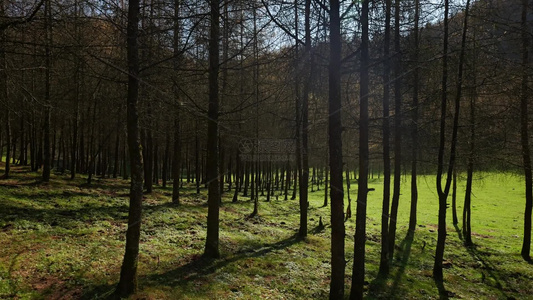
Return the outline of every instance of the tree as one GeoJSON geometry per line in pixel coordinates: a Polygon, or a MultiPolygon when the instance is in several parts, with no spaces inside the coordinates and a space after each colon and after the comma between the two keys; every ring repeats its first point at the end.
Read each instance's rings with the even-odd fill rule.
{"type": "Polygon", "coordinates": [[[220,197],[219,178],[218,129],[219,106],[218,83],[219,61],[219,44],[220,0],[209,0],[210,10],[210,20],[209,59],[209,97],[208,120],[207,151],[207,159],[208,201],[207,234],[204,255],[209,258],[217,258],[220,256],[218,247],[219,243],[219,209],[220,197]]]}
{"type": "MultiPolygon", "coordinates": [[[[11,128],[11,111],[9,95],[8,89],[8,85],[6,51],[6,35],[5,30],[6,29],[2,28],[0,33],[2,41],[0,52],[1,66],[2,71],[0,76],[1,82],[0,82],[2,91],[1,92],[4,103],[5,114],[5,118],[6,144],[6,160],[4,174],[4,179],[8,179],[10,172],[11,144],[12,137],[11,128]]],[[[5,16],[5,4],[3,0],[0,4],[0,16],[5,16]]],[[[4,146],[0,144],[0,150],[4,146]]],[[[0,162],[1,160],[1,154],[0,156],[0,162]]]]}
{"type": "Polygon", "coordinates": [[[443,260],[446,236],[446,219],[447,199],[449,192],[454,169],[456,150],[458,126],[463,78],[463,69],[466,44],[466,39],[468,15],[470,0],[467,0],[466,4],[459,62],[459,67],[457,79],[457,88],[455,98],[455,104],[449,160],[446,176],[446,181],[444,189],[442,187],[442,182],[444,155],[446,106],[447,98],[446,92],[448,68],[448,22],[449,0],[445,0],[445,6],[444,43],[442,89],[440,131],[440,138],[437,177],[437,190],[439,198],[438,229],[438,236],[433,271],[433,275],[436,280],[443,281],[442,264],[443,260]]]}
{"type": "Polygon", "coordinates": [[[389,239],[388,235],[389,221],[390,191],[390,181],[391,177],[390,160],[390,135],[389,112],[389,103],[390,91],[389,87],[390,75],[390,34],[391,4],[391,0],[386,0],[385,5],[385,23],[383,60],[384,64],[383,73],[383,120],[382,127],[383,169],[383,196],[381,220],[381,251],[379,271],[379,275],[387,275],[389,272],[389,239]]]}
{"type": "Polygon", "coordinates": [[[142,209],[143,187],[143,157],[142,157],[139,131],[137,106],[139,91],[139,74],[138,39],[139,7],[139,0],[130,0],[128,10],[127,41],[128,77],[127,106],[127,135],[131,171],[130,192],[128,222],[128,228],[126,234],[126,245],[123,263],[120,274],[120,279],[116,291],[117,296],[122,297],[126,297],[136,292],[137,286],[137,268],[138,260],[142,209]]]}
{"type": "Polygon", "coordinates": [[[524,219],[524,234],[521,255],[525,261],[531,261],[530,253],[532,224],[533,196],[533,179],[530,152],[529,144],[528,115],[528,66],[529,62],[528,47],[529,46],[527,18],[528,2],[527,0],[522,0],[521,25],[522,55],[522,64],[521,69],[522,75],[521,84],[520,119],[520,127],[523,165],[525,180],[525,187],[526,201],[524,219]]]}
{"type": "Polygon", "coordinates": [[[344,239],[345,233],[343,218],[344,211],[343,206],[343,199],[344,195],[343,186],[342,136],[341,107],[341,75],[340,71],[341,63],[341,44],[339,0],[330,0],[330,48],[329,77],[328,134],[330,174],[331,216],[331,271],[330,292],[329,297],[331,300],[343,298],[344,292],[345,259],[344,254],[344,247],[345,243],[344,239]]]}
{"type": "Polygon", "coordinates": [[[359,168],[358,189],[356,219],[356,228],[354,240],[354,257],[351,292],[350,299],[363,299],[365,268],[366,219],[366,215],[368,190],[368,173],[369,151],[369,114],[368,110],[369,88],[369,0],[363,0],[361,14],[361,44],[360,49],[361,53],[360,60],[360,108],[359,131],[359,168]]]}
{"type": "Polygon", "coordinates": [[[51,1],[47,0],[45,2],[45,85],[44,106],[45,104],[44,113],[44,147],[43,154],[44,152],[43,172],[42,177],[44,182],[48,182],[50,180],[51,164],[50,134],[51,110],[51,100],[50,96],[51,84],[51,58],[52,36],[52,16],[51,1]]]}
{"type": "Polygon", "coordinates": [[[394,59],[394,97],[395,101],[394,116],[394,171],[393,194],[391,205],[391,209],[389,229],[389,259],[392,260],[394,255],[395,239],[396,235],[397,219],[400,194],[401,180],[401,168],[402,124],[402,108],[401,81],[402,75],[400,74],[401,70],[400,28],[400,0],[395,0],[395,31],[394,46],[395,50],[394,59]]]}
{"type": "Polygon", "coordinates": [[[420,2],[419,0],[415,0],[414,29],[413,28],[414,42],[414,50],[413,61],[415,65],[413,72],[413,84],[412,107],[412,145],[411,160],[412,158],[411,167],[411,196],[410,213],[408,230],[409,234],[414,234],[416,228],[417,218],[417,213],[418,191],[417,183],[418,145],[418,132],[419,110],[419,61],[419,24],[420,2]]]}
{"type": "MultiPolygon", "coordinates": [[[[174,141],[172,165],[172,177],[173,181],[172,200],[174,204],[179,204],[179,191],[181,174],[180,170],[181,164],[181,152],[180,119],[180,111],[179,94],[178,79],[174,78],[173,86],[174,94],[177,99],[177,104],[176,115],[174,119],[174,141]]],[[[173,66],[174,70],[174,74],[176,77],[179,66],[179,59],[180,53],[179,46],[180,38],[179,13],[181,0],[174,0],[174,7],[173,48],[174,62],[173,66]]]]}

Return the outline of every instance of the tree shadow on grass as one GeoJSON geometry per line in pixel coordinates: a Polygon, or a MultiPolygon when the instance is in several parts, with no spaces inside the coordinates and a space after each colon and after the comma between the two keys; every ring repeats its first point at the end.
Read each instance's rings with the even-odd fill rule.
{"type": "MultiPolygon", "coordinates": [[[[189,262],[176,268],[160,274],[152,274],[139,276],[138,280],[141,286],[147,288],[161,286],[174,287],[179,286],[184,287],[191,282],[198,280],[209,280],[208,276],[214,273],[218,270],[238,261],[249,258],[255,258],[264,256],[274,251],[284,249],[304,240],[295,234],[285,239],[256,249],[242,249],[233,254],[230,254],[225,257],[218,259],[210,259],[199,255],[193,256],[189,262]]],[[[113,292],[115,288],[115,284],[104,285],[96,286],[84,293],[81,298],[84,299],[114,299],[113,292]]]]}
{"type": "MultiPolygon", "coordinates": [[[[483,268],[494,281],[498,290],[501,294],[504,299],[509,299],[508,295],[504,291],[502,283],[499,278],[497,274],[498,273],[497,269],[493,263],[486,259],[482,253],[478,249],[477,251],[477,246],[474,244],[469,246],[465,244],[465,248],[472,258],[476,261],[481,263],[483,268]]],[[[454,224],[454,227],[457,233],[460,240],[464,243],[464,237],[460,229],[457,224],[454,224]]],[[[482,271],[483,283],[485,279],[485,273],[486,272],[482,271]]],[[[508,282],[504,280],[505,283],[508,284],[508,282]]]]}
{"type": "Polygon", "coordinates": [[[399,246],[401,250],[397,259],[400,264],[398,270],[395,275],[393,283],[391,289],[391,293],[397,290],[400,283],[405,272],[409,259],[411,253],[411,249],[414,238],[414,233],[409,232],[406,236],[402,241],[399,246]]]}
{"type": "Polygon", "coordinates": [[[444,300],[450,299],[449,298],[448,291],[446,290],[444,286],[444,282],[433,277],[434,281],[439,293],[439,299],[444,300]]]}
{"type": "Polygon", "coordinates": [[[369,287],[370,295],[375,294],[375,296],[384,297],[388,299],[402,299],[402,292],[399,286],[401,282],[407,266],[408,264],[412,245],[414,238],[414,234],[409,234],[409,232],[398,246],[400,249],[396,255],[396,261],[395,265],[400,265],[392,278],[391,277],[392,274],[386,275],[379,275],[371,283],[369,287]],[[389,279],[393,280],[390,286],[388,284],[389,279]]]}

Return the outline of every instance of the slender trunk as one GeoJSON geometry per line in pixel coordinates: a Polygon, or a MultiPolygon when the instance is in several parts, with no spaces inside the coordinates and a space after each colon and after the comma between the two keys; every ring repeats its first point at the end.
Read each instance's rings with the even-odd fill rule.
{"type": "Polygon", "coordinates": [[[411,157],[412,155],[411,172],[411,201],[410,210],[409,227],[408,231],[410,234],[414,234],[416,228],[417,218],[417,205],[418,199],[417,176],[418,148],[418,132],[419,88],[419,70],[418,66],[419,54],[419,12],[420,0],[415,0],[415,14],[414,37],[415,48],[413,61],[415,65],[413,72],[413,79],[414,83],[413,90],[412,127],[412,150],[411,157]]]}
{"type": "Polygon", "coordinates": [[[181,150],[180,135],[180,131],[179,112],[177,112],[174,121],[174,145],[173,149],[172,170],[172,177],[173,183],[172,198],[172,202],[176,204],[180,204],[180,197],[179,193],[180,183],[180,177],[181,150]]]}
{"type": "Polygon", "coordinates": [[[118,177],[119,169],[119,150],[120,144],[119,131],[117,130],[115,146],[114,162],[113,173],[113,178],[117,178],[118,177]]]}
{"type": "Polygon", "coordinates": [[[528,48],[529,44],[528,37],[529,31],[527,21],[528,0],[522,0],[522,19],[521,23],[522,29],[522,72],[521,95],[521,103],[520,107],[521,111],[521,135],[522,153],[525,178],[525,189],[526,199],[524,221],[524,234],[521,255],[524,259],[530,261],[531,259],[530,254],[532,223],[533,197],[532,186],[533,188],[533,179],[529,144],[528,119],[528,103],[529,99],[528,94],[528,63],[529,65],[528,48]]]}
{"type": "Polygon", "coordinates": [[[350,218],[351,218],[351,205],[350,186],[350,175],[349,168],[346,168],[346,173],[345,171],[346,177],[346,193],[345,193],[347,196],[348,204],[345,215],[345,221],[350,218]]]}
{"type": "Polygon", "coordinates": [[[447,74],[448,36],[448,20],[449,0],[445,0],[445,23],[444,52],[443,60],[442,101],[440,140],[437,179],[437,189],[439,197],[438,232],[438,236],[433,271],[433,275],[436,280],[443,281],[443,276],[442,265],[444,253],[446,236],[446,219],[447,199],[449,192],[455,160],[457,139],[458,125],[460,109],[460,102],[462,90],[463,75],[464,57],[466,45],[466,38],[470,0],[467,0],[466,4],[463,29],[457,81],[457,89],[455,99],[455,107],[449,160],[445,186],[443,190],[442,183],[444,153],[446,105],[447,95],[446,97],[447,74]]]}
{"type": "Polygon", "coordinates": [[[165,137],[165,146],[163,162],[162,169],[162,187],[166,189],[167,184],[168,172],[168,165],[170,150],[170,129],[167,129],[167,131],[165,137]]]}
{"type": "Polygon", "coordinates": [[[452,179],[452,219],[453,225],[457,225],[458,223],[457,210],[457,171],[455,167],[453,172],[452,179]]]}
{"type": "Polygon", "coordinates": [[[46,0],[45,13],[45,32],[46,36],[45,47],[45,85],[44,106],[45,104],[44,113],[44,152],[43,150],[44,157],[42,178],[44,182],[48,182],[50,180],[51,164],[50,141],[51,104],[50,92],[51,78],[51,59],[52,29],[51,2],[50,0],[46,0]]]}
{"type": "Polygon", "coordinates": [[[467,179],[463,212],[463,226],[462,231],[466,247],[467,246],[472,246],[473,244],[471,234],[471,202],[472,188],[473,176],[475,153],[475,108],[476,92],[470,99],[470,139],[469,144],[470,144],[468,160],[467,167],[467,179]]]}
{"type": "Polygon", "coordinates": [[[137,271],[140,235],[143,191],[143,160],[139,138],[138,117],[137,108],[139,85],[139,80],[138,76],[139,72],[138,47],[139,0],[130,0],[128,10],[127,43],[128,73],[127,116],[128,146],[130,154],[131,179],[128,224],[126,235],[126,244],[124,258],[120,274],[120,279],[116,291],[117,296],[122,297],[126,297],[136,292],[137,286],[137,271]]]}
{"type": "Polygon", "coordinates": [[[210,27],[209,52],[209,97],[208,120],[207,150],[208,152],[207,164],[208,188],[208,205],[207,228],[207,234],[204,255],[210,258],[217,258],[220,256],[218,247],[219,245],[219,205],[220,201],[219,184],[218,137],[219,97],[218,90],[219,86],[218,82],[219,62],[219,30],[220,8],[220,0],[210,0],[210,18],[211,22],[210,27]]]}
{"type": "Polygon", "coordinates": [[[361,65],[360,74],[360,115],[359,138],[359,171],[358,190],[356,220],[356,230],[354,240],[354,258],[350,299],[363,299],[365,268],[365,253],[366,231],[366,217],[368,186],[368,182],[369,142],[369,116],[368,111],[369,89],[369,50],[368,52],[369,44],[369,0],[363,0],[362,4],[361,21],[362,34],[361,37],[361,54],[360,61],[361,65]]]}
{"type": "Polygon", "coordinates": [[[196,193],[200,195],[200,149],[198,127],[198,120],[196,120],[195,141],[195,175],[196,193]]]}
{"type": "Polygon", "coordinates": [[[328,205],[328,189],[329,179],[328,181],[329,173],[329,166],[326,166],[325,174],[324,189],[324,200],[323,207],[327,207],[328,205]]]}
{"type": "Polygon", "coordinates": [[[395,0],[395,41],[394,76],[394,96],[395,100],[394,117],[394,167],[393,190],[393,194],[391,204],[391,210],[389,222],[389,260],[393,260],[394,253],[396,233],[399,201],[400,197],[401,177],[401,154],[402,132],[402,113],[401,78],[401,66],[400,31],[400,0],[395,0]]]}
{"type": "Polygon", "coordinates": [[[331,174],[331,187],[330,191],[331,199],[331,269],[330,292],[329,297],[331,300],[338,299],[343,299],[344,295],[345,259],[344,255],[345,251],[345,229],[343,219],[343,200],[344,196],[343,185],[342,138],[341,105],[341,75],[340,71],[341,63],[340,5],[339,0],[330,0],[330,51],[329,72],[328,133],[329,137],[328,141],[330,158],[329,159],[331,174]]]}
{"type": "MultiPolygon", "coordinates": [[[[11,145],[11,123],[10,119],[11,115],[10,110],[11,109],[10,105],[7,80],[7,71],[6,50],[5,48],[7,44],[6,41],[6,35],[5,30],[2,30],[1,35],[2,40],[0,45],[1,49],[0,57],[1,61],[1,83],[0,81],[2,92],[2,97],[5,103],[5,124],[6,138],[5,136],[6,144],[6,160],[4,174],[4,179],[7,179],[9,177],[10,169],[11,145]]],[[[5,3],[3,0],[0,4],[0,15],[3,16],[5,15],[5,3]]],[[[4,146],[0,143],[0,148],[4,146]]]]}
{"type": "Polygon", "coordinates": [[[389,113],[389,102],[390,90],[389,86],[390,76],[390,34],[391,4],[391,0],[387,0],[386,3],[385,28],[384,43],[384,62],[383,85],[383,121],[382,125],[383,143],[383,168],[384,172],[383,187],[383,196],[381,220],[381,250],[379,272],[380,275],[387,275],[389,272],[389,242],[388,238],[389,218],[390,194],[391,169],[390,156],[390,136],[389,113]]]}

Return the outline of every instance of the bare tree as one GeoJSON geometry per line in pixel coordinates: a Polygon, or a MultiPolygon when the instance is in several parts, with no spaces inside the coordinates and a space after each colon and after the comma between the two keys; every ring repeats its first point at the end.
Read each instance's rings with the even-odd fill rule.
{"type": "Polygon", "coordinates": [[[360,108],[359,131],[359,168],[358,189],[356,219],[356,228],[354,240],[354,258],[350,299],[363,299],[365,268],[366,219],[367,215],[368,180],[369,146],[369,114],[368,110],[369,88],[369,0],[363,0],[360,21],[362,30],[360,52],[361,50],[360,63],[360,108]]]}
{"type": "Polygon", "coordinates": [[[530,253],[532,224],[533,196],[533,179],[529,144],[528,119],[528,67],[529,61],[528,48],[529,44],[528,35],[529,35],[527,21],[528,0],[522,0],[521,26],[522,52],[522,71],[521,94],[520,108],[521,114],[521,138],[523,165],[525,177],[526,199],[524,222],[524,234],[521,255],[526,261],[531,261],[530,253]]]}
{"type": "Polygon", "coordinates": [[[138,39],[139,7],[139,0],[130,0],[128,10],[127,43],[128,77],[127,110],[127,123],[128,143],[131,173],[130,194],[128,224],[128,228],[126,234],[126,248],[118,285],[116,291],[117,296],[122,297],[126,297],[136,292],[137,286],[137,266],[138,262],[143,192],[143,160],[140,141],[139,132],[137,105],[139,93],[139,74],[138,39]]]}
{"type": "Polygon", "coordinates": [[[207,235],[204,253],[204,256],[211,258],[219,258],[219,205],[220,201],[219,174],[218,134],[219,100],[219,85],[218,81],[219,65],[219,46],[220,0],[210,0],[210,20],[209,59],[209,97],[208,120],[207,153],[207,166],[208,202],[207,235]]]}
{"type": "Polygon", "coordinates": [[[343,186],[342,130],[341,113],[341,74],[340,70],[341,62],[340,5],[338,0],[330,0],[330,51],[329,74],[329,115],[328,119],[329,151],[329,158],[331,177],[330,184],[331,206],[331,272],[330,293],[329,297],[331,300],[343,298],[344,292],[345,261],[344,252],[345,238],[343,199],[344,195],[343,186]]]}

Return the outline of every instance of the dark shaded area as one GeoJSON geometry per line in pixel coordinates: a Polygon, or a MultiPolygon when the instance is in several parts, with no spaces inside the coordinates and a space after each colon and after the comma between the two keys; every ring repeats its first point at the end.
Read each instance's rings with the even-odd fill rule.
{"type": "MultiPolygon", "coordinates": [[[[258,249],[245,249],[237,251],[235,254],[224,257],[220,259],[210,259],[199,255],[193,257],[191,261],[186,264],[164,273],[140,276],[139,280],[144,288],[154,286],[167,286],[171,287],[180,286],[184,286],[193,281],[205,278],[214,273],[219,269],[243,259],[260,257],[268,254],[273,251],[284,249],[304,240],[295,234],[287,238],[272,244],[266,245],[258,249]]],[[[81,297],[81,299],[92,299],[96,298],[103,299],[114,299],[113,290],[115,285],[101,285],[86,291],[81,297]]]]}

